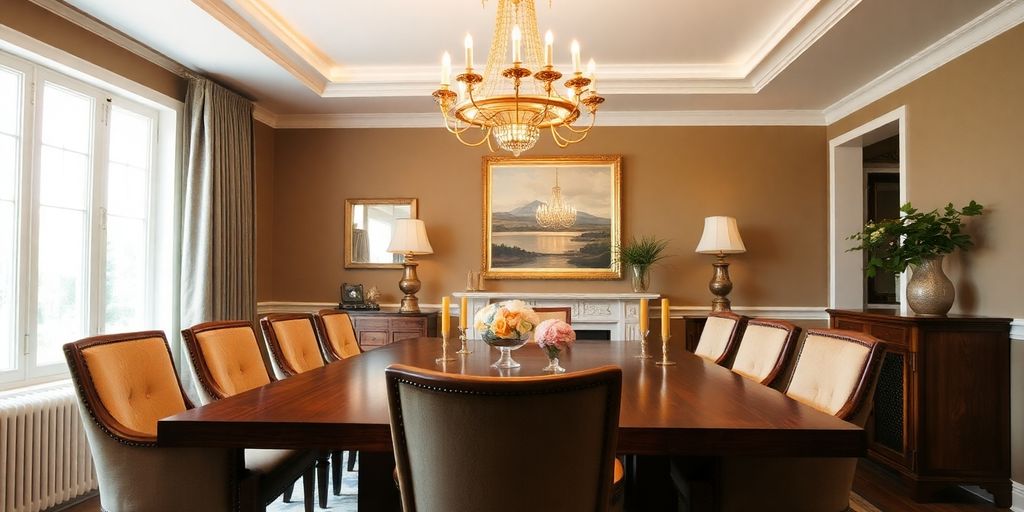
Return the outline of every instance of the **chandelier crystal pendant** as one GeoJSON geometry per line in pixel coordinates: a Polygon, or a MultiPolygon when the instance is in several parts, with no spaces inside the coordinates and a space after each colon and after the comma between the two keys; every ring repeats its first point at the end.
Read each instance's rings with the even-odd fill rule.
{"type": "Polygon", "coordinates": [[[590,59],[586,77],[580,64],[580,47],[574,40],[571,47],[573,74],[565,83],[565,97],[555,85],[564,75],[553,66],[553,34],[548,30],[542,47],[537,27],[534,0],[499,0],[493,40],[483,75],[476,73],[473,66],[473,41],[469,34],[465,40],[465,72],[457,75],[458,92],[451,89],[451,57],[446,51],[443,56],[440,88],[432,94],[440,108],[446,129],[465,145],[474,147],[487,143],[489,150],[494,151],[491,139],[501,148],[517,156],[533,147],[539,139],[542,130],[549,130],[555,143],[562,148],[584,140],[594,125],[598,108],[606,100],[597,94],[594,61],[590,59]],[[476,128],[483,136],[471,142],[463,136],[467,131],[476,128]],[[583,126],[574,126],[582,115],[581,106],[587,110],[590,120],[583,126]],[[511,41],[511,67],[507,67],[508,45],[511,41]]]}
{"type": "Polygon", "coordinates": [[[576,223],[577,211],[575,207],[564,202],[561,193],[561,188],[558,184],[558,170],[556,167],[555,174],[555,186],[552,187],[551,200],[547,203],[543,203],[537,207],[535,216],[539,225],[544,228],[549,228],[562,229],[571,227],[576,223]]]}

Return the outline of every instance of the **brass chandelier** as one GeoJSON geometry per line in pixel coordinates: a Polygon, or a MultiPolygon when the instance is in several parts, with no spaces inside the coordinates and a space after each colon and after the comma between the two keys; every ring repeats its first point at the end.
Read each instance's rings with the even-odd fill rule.
{"type": "Polygon", "coordinates": [[[483,76],[473,69],[473,38],[467,34],[465,41],[466,68],[464,72],[456,76],[458,91],[451,90],[451,57],[446,51],[442,60],[442,76],[440,88],[432,94],[440,108],[446,129],[465,145],[474,147],[487,143],[489,150],[494,151],[491,136],[500,148],[509,151],[516,157],[535,146],[542,130],[549,130],[555,143],[562,148],[584,140],[593,126],[598,108],[606,100],[597,94],[594,61],[590,59],[586,77],[580,64],[580,45],[574,40],[571,47],[573,76],[564,83],[566,89],[563,95],[555,85],[564,75],[553,66],[553,34],[548,30],[542,47],[537,27],[534,0],[498,0],[498,9],[492,43],[483,76]],[[463,134],[472,129],[478,129],[482,135],[478,140],[468,141],[463,134]],[[581,106],[590,114],[586,126],[574,126],[582,115],[581,106]],[[508,44],[511,40],[511,67],[507,67],[508,44]]]}
{"type": "Polygon", "coordinates": [[[558,184],[558,170],[556,167],[555,172],[555,185],[551,190],[551,198],[549,202],[543,203],[537,207],[535,214],[536,219],[539,225],[544,228],[551,228],[562,229],[571,227],[576,223],[577,211],[575,207],[570,204],[566,203],[562,197],[561,188],[558,184]]]}

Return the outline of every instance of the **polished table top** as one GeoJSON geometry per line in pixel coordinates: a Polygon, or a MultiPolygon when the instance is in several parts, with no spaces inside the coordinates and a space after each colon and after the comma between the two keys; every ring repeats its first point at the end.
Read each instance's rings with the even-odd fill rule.
{"type": "MultiPolygon", "coordinates": [[[[679,364],[665,367],[633,357],[639,352],[637,342],[579,342],[560,358],[561,365],[570,371],[612,364],[622,368],[623,376],[618,449],[619,453],[712,456],[765,455],[796,456],[863,456],[867,450],[864,430],[797,402],[772,389],[747,380],[725,369],[676,347],[669,356],[679,364]]],[[[434,361],[440,354],[440,339],[422,338],[396,343],[158,421],[158,443],[162,446],[205,446],[265,448],[327,448],[372,451],[391,451],[391,443],[384,369],[390,364],[399,363],[458,374],[500,376],[499,370],[489,367],[499,353],[480,341],[469,341],[473,353],[467,356],[454,355],[458,343],[450,343],[449,352],[457,359],[443,367],[434,361]]],[[[505,376],[538,376],[548,360],[537,346],[530,344],[512,353],[523,367],[505,372],[505,376]]]]}

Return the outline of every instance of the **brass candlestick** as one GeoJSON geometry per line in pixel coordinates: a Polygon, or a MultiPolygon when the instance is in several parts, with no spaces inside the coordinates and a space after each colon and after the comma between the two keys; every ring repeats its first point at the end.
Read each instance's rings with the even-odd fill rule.
{"type": "Polygon", "coordinates": [[[455,353],[462,355],[467,355],[473,353],[468,347],[467,341],[466,328],[462,327],[458,327],[459,334],[459,338],[461,341],[461,348],[455,353]]]}
{"type": "Polygon", "coordinates": [[[671,335],[662,335],[662,359],[655,364],[662,366],[666,366],[675,365],[676,362],[668,360],[667,355],[667,347],[668,341],[671,337],[671,335]]]}
{"type": "Polygon", "coordinates": [[[442,353],[441,357],[437,358],[435,362],[443,364],[449,362],[455,361],[456,359],[448,354],[447,350],[448,346],[448,333],[442,333],[442,353]]]}
{"type": "Polygon", "coordinates": [[[648,347],[647,338],[649,334],[650,330],[646,330],[641,332],[641,353],[635,356],[636,358],[645,359],[650,359],[654,357],[648,352],[648,347]]]}

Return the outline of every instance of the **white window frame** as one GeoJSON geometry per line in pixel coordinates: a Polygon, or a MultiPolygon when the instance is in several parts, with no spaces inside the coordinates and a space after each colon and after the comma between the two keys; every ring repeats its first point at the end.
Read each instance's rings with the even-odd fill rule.
{"type": "MultiPolygon", "coordinates": [[[[85,316],[87,336],[103,332],[105,305],[106,202],[109,161],[108,157],[110,121],[113,105],[151,119],[149,170],[147,174],[146,285],[144,312],[147,326],[177,331],[177,312],[166,310],[177,305],[177,297],[166,298],[177,291],[177,281],[166,277],[181,264],[173,251],[180,247],[177,235],[179,205],[178,168],[180,157],[177,143],[180,130],[181,104],[148,101],[131,91],[121,94],[85,81],[54,70],[18,55],[11,55],[0,51],[0,64],[22,73],[22,113],[18,183],[16,234],[18,242],[15,283],[16,304],[15,323],[18,367],[14,370],[0,371],[0,389],[24,386],[66,377],[68,371],[65,363],[36,366],[37,341],[35,334],[37,307],[38,263],[38,232],[41,129],[40,117],[45,81],[93,97],[92,141],[87,212],[88,228],[85,269],[86,305],[85,316]]],[[[6,35],[0,30],[0,50],[10,50],[2,39],[6,35]]]]}

